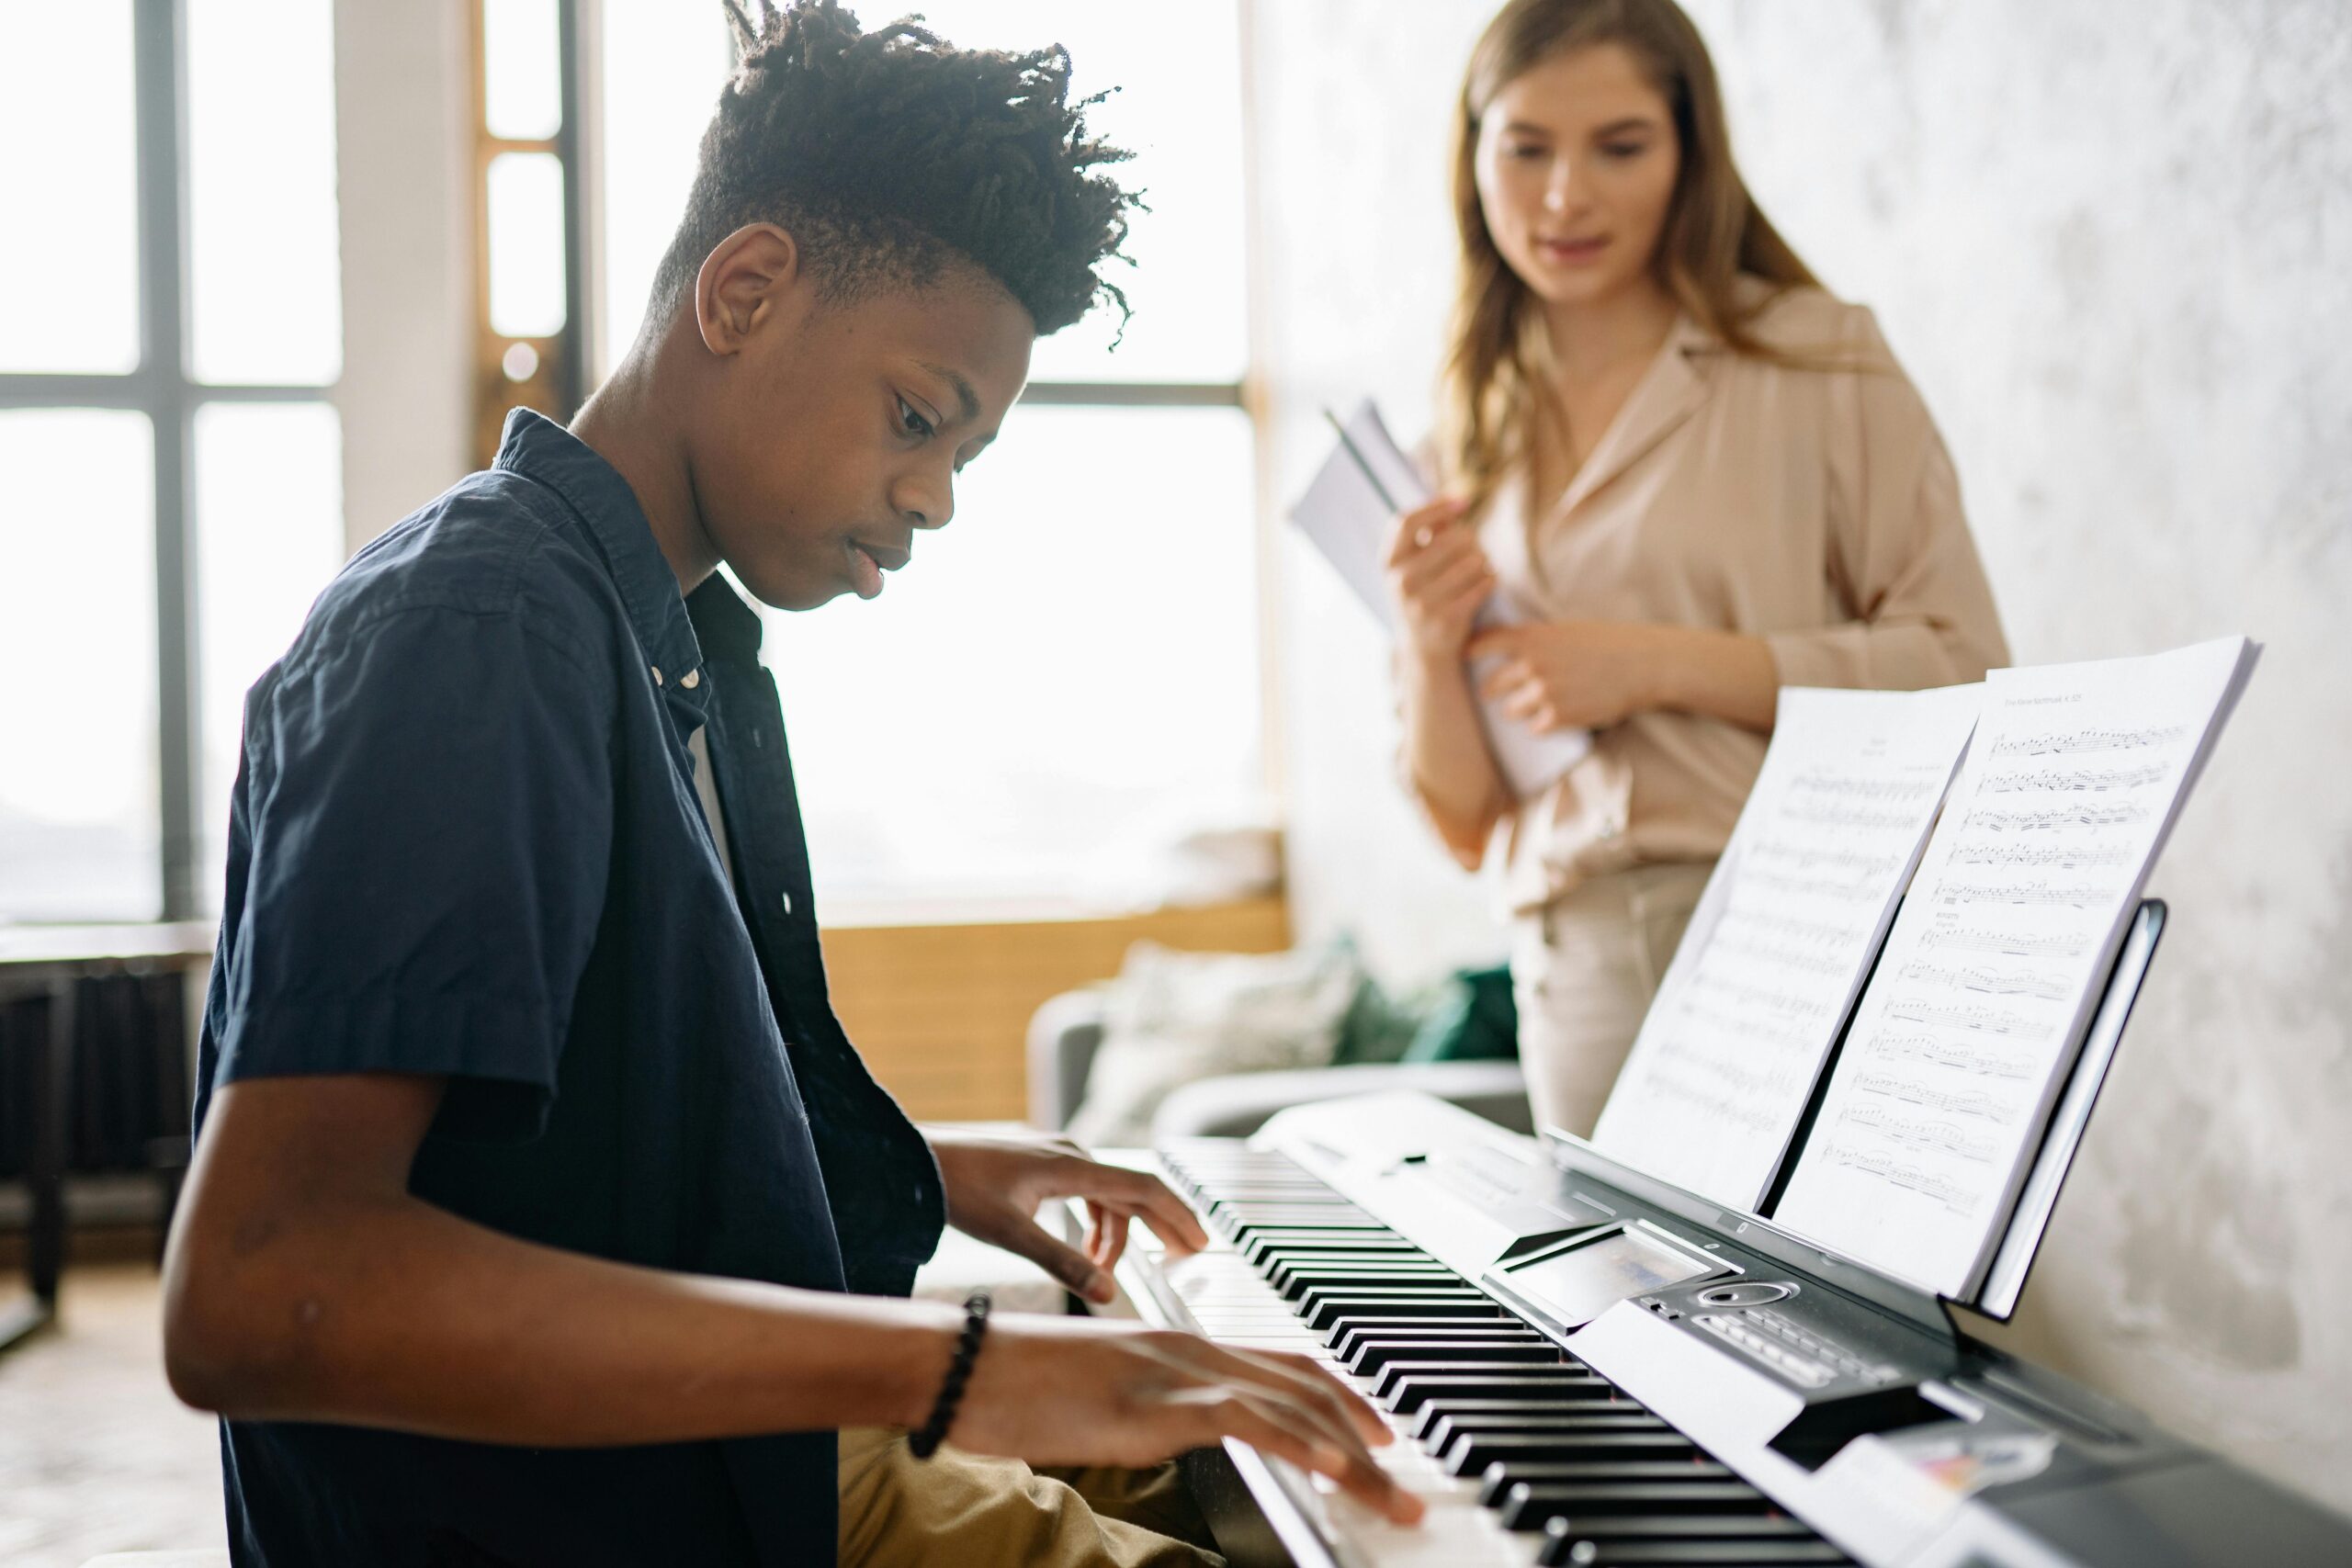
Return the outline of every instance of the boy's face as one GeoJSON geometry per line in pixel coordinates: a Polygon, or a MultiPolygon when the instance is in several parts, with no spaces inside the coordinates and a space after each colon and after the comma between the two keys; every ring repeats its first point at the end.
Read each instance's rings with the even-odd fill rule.
{"type": "Polygon", "coordinates": [[[977,268],[956,263],[933,286],[882,288],[851,300],[822,301],[784,240],[782,259],[754,243],[728,273],[726,246],[712,255],[698,290],[703,340],[718,354],[718,375],[688,436],[690,470],[698,513],[713,546],[753,596],[780,609],[811,609],[847,591],[871,600],[882,592],[884,572],[906,566],[918,530],[944,527],[953,514],[955,474],[989,444],[1025,382],[1035,330],[1025,310],[977,268]]]}

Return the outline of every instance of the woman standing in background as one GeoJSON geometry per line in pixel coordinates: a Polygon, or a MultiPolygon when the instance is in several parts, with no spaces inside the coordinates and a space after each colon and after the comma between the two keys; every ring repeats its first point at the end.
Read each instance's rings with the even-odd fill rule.
{"type": "Polygon", "coordinates": [[[1589,1134],[1759,767],[1781,684],[1908,689],[1973,681],[2007,658],[1994,604],[1961,507],[1955,471],[1918,394],[1894,360],[1868,310],[1832,299],[1756,207],[1735,168],[1713,69],[1697,30],[1672,0],[1512,0],[1486,29],[1468,67],[1455,130],[1454,208],[1462,245],[1460,288],[1442,389],[1441,471],[1447,498],[1400,517],[1387,559],[1408,636],[1398,669],[1412,789],[1452,854],[1473,870],[1503,828],[1521,1053],[1538,1123],[1589,1134]],[[1536,796],[1513,798],[1481,730],[1480,695],[1532,729],[1590,728],[1592,751],[1536,796]],[[1498,593],[1525,624],[1473,633],[1480,605],[1498,593]]]}

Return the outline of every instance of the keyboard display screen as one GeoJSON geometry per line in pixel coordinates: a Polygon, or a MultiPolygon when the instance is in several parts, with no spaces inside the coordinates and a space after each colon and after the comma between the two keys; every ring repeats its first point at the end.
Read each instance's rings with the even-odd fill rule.
{"type": "Polygon", "coordinates": [[[1633,1230],[1620,1230],[1509,1268],[1504,1272],[1512,1289],[1548,1310],[1563,1325],[1575,1326],[1592,1320],[1617,1302],[1727,1270],[1724,1266],[1704,1261],[1633,1230]]]}

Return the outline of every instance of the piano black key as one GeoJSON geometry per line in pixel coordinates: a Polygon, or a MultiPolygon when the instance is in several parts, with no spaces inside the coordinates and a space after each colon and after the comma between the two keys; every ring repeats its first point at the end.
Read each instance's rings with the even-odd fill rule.
{"type": "Polygon", "coordinates": [[[1774,1562],[1771,1551],[1804,1547],[1813,1555],[1795,1557],[1794,1562],[1842,1562],[1848,1560],[1800,1522],[1781,1516],[1629,1516],[1555,1517],[1545,1526],[1545,1539],[1536,1561],[1544,1568],[1594,1568],[1610,1562],[1623,1562],[1626,1550],[1658,1546],[1718,1547],[1733,1554],[1720,1561],[1736,1563],[1774,1562]]]}
{"type": "Polygon", "coordinates": [[[1288,1231],[1269,1231],[1256,1235],[1246,1241],[1235,1241],[1234,1246],[1252,1266],[1263,1269],[1268,1256],[1298,1257],[1318,1252],[1385,1251],[1427,1257],[1412,1244],[1390,1233],[1385,1236],[1362,1231],[1340,1231],[1303,1227],[1288,1231]]]}
{"type": "Polygon", "coordinates": [[[1538,1407],[1531,1413],[1527,1407],[1515,1407],[1512,1414],[1444,1415],[1431,1426],[1424,1443],[1433,1452],[1445,1452],[1457,1438],[1468,1435],[1523,1434],[1532,1436],[1642,1432],[1675,1435],[1673,1427],[1660,1418],[1628,1406],[1560,1411],[1538,1407]]]}
{"type": "Polygon", "coordinates": [[[1488,1379],[1498,1378],[1528,1382],[1547,1388],[1562,1383],[1574,1384],[1598,1383],[1599,1380],[1587,1370],[1557,1361],[1490,1362],[1463,1359],[1433,1359],[1391,1361],[1371,1381],[1375,1399],[1390,1400],[1408,1385],[1453,1378],[1488,1379]]]}
{"type": "Polygon", "coordinates": [[[1431,1446],[1447,1474],[1484,1476],[1491,1467],[1587,1460],[1643,1460],[1687,1462],[1701,1456],[1697,1447],[1661,1424],[1660,1429],[1646,1431],[1607,1430],[1545,1434],[1464,1432],[1431,1446]]]}
{"type": "Polygon", "coordinates": [[[1423,1406],[1412,1427],[1413,1437],[1425,1442],[1429,1435],[1447,1417],[1498,1415],[1518,1419],[1532,1419],[1560,1409],[1603,1411],[1646,1414],[1639,1405],[1623,1398],[1599,1399],[1582,1397],[1583,1391],[1575,1391],[1579,1397],[1565,1401],[1555,1396],[1544,1399],[1475,1399],[1443,1398],[1430,1400],[1423,1406]]]}
{"type": "Polygon", "coordinates": [[[1305,1314],[1309,1326],[1329,1336],[1332,1329],[1343,1324],[1352,1325],[1384,1318],[1407,1318],[1501,1319],[1503,1312],[1489,1298],[1472,1292],[1467,1299],[1450,1299],[1428,1295],[1363,1295],[1325,1298],[1305,1314]]]}
{"type": "MultiPolygon", "coordinates": [[[[1500,1506],[1518,1487],[1551,1488],[1629,1483],[1654,1483],[1726,1482],[1737,1480],[1729,1469],[1715,1461],[1629,1460],[1560,1463],[1498,1463],[1488,1467],[1481,1478],[1480,1501],[1489,1506],[1500,1506]]],[[[1759,1509],[1768,1506],[1760,1495],[1749,1489],[1759,1509]]]]}
{"type": "Polygon", "coordinates": [[[1606,1397],[1607,1386],[1581,1381],[1591,1377],[1572,1369],[1512,1368],[1493,1370],[1478,1375],[1426,1376],[1406,1380],[1384,1398],[1388,1407],[1400,1416],[1411,1416],[1437,1400],[1520,1400],[1535,1406],[1571,1399],[1606,1397]]]}
{"type": "Polygon", "coordinates": [[[1567,1365],[1557,1347],[1533,1337],[1527,1342],[1436,1341],[1422,1339],[1404,1341],[1374,1341],[1362,1345],[1345,1362],[1351,1371],[1363,1377],[1374,1377],[1391,1362],[1448,1360],[1457,1363],[1567,1365]]]}
{"type": "Polygon", "coordinates": [[[1441,1261],[1423,1253],[1399,1254],[1374,1250],[1307,1255],[1295,1259],[1283,1259],[1269,1264],[1266,1276],[1279,1284],[1278,1274],[1304,1271],[1329,1271],[1360,1269],[1415,1270],[1460,1276],[1441,1261]]]}
{"type": "Polygon", "coordinates": [[[1394,1284],[1419,1287],[1442,1286],[1458,1289],[1468,1288],[1459,1276],[1440,1267],[1405,1265],[1390,1268],[1356,1265],[1339,1269],[1300,1269],[1280,1268],[1268,1273],[1267,1280],[1275,1292],[1289,1301],[1298,1301],[1310,1290],[1349,1285],[1357,1289],[1384,1290],[1394,1284]]]}
{"type": "Polygon", "coordinates": [[[1502,1524],[1514,1530],[1540,1530],[1554,1517],[1574,1517],[1612,1514],[1764,1514],[1769,1506],[1762,1495],[1742,1482],[1706,1481],[1699,1482],[1645,1482],[1533,1485],[1521,1482],[1511,1486],[1501,1503],[1502,1524]]]}
{"type": "Polygon", "coordinates": [[[1325,1285],[1307,1288],[1293,1309],[1312,1321],[1314,1314],[1327,1303],[1378,1297],[1409,1303],[1418,1302],[1434,1304],[1473,1304],[1493,1309],[1492,1300],[1481,1292],[1463,1285],[1434,1282],[1421,1284],[1400,1282],[1357,1285],[1325,1285]]]}
{"type": "Polygon", "coordinates": [[[1851,1560],[1825,1540],[1728,1540],[1687,1542],[1630,1542],[1620,1544],[1578,1543],[1564,1549],[1564,1556],[1539,1556],[1539,1562],[1574,1564],[1574,1568],[1650,1568],[1674,1564],[1679,1568],[1771,1568],[1782,1564],[1843,1564],[1851,1560]]]}
{"type": "Polygon", "coordinates": [[[1491,1319],[1439,1318],[1424,1317],[1377,1318],[1349,1324],[1326,1332],[1324,1342],[1339,1353],[1377,1337],[1389,1339],[1419,1337],[1448,1338],[1458,1335],[1481,1334],[1500,1337],[1532,1335],[1521,1321],[1508,1314],[1491,1319]]]}

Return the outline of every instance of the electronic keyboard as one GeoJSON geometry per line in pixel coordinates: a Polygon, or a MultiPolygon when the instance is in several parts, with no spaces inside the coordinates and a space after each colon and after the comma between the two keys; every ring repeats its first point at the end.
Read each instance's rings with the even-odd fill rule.
{"type": "Polygon", "coordinates": [[[1201,1214],[1215,1242],[1206,1253],[1170,1258],[1140,1234],[1116,1271],[1138,1315],[1240,1345],[1314,1355],[1379,1407],[1399,1440],[1378,1452],[1385,1469],[1430,1505],[1422,1524],[1400,1528],[1308,1473],[1228,1443],[1229,1469],[1194,1471],[1196,1489],[1234,1556],[1319,1568],[1681,1564],[1733,1568],[1843,1562],[1950,1568],[2352,1563],[2352,1525],[2165,1433],[2137,1415],[1968,1337],[1945,1304],[1615,1164],[1572,1137],[1529,1138],[1421,1095],[1379,1095],[1285,1111],[1254,1140],[1182,1140],[1133,1160],[1156,1167],[1201,1214]],[[1247,1490],[1246,1508],[1202,1479],[1220,1472],[1247,1490]]]}

